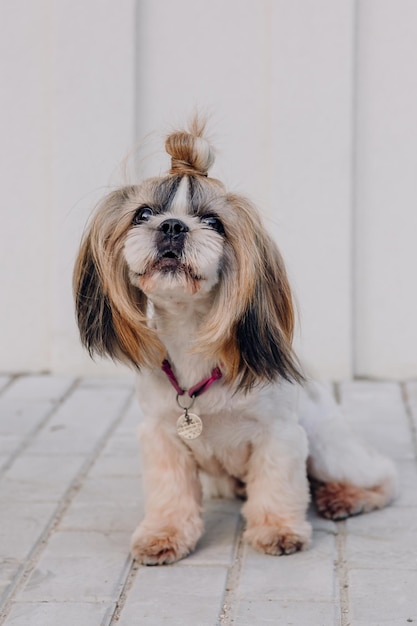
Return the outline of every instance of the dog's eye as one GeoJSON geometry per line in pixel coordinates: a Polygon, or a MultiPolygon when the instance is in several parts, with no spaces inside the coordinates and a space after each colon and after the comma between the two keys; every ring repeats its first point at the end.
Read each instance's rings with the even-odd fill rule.
{"type": "Polygon", "coordinates": [[[216,216],[212,215],[206,215],[201,218],[201,222],[206,225],[208,226],[220,234],[224,234],[224,228],[222,223],[216,216]]]}
{"type": "Polygon", "coordinates": [[[132,220],[132,224],[137,225],[148,221],[150,217],[154,215],[153,211],[150,207],[146,206],[142,206],[144,207],[141,207],[136,211],[132,220]]]}

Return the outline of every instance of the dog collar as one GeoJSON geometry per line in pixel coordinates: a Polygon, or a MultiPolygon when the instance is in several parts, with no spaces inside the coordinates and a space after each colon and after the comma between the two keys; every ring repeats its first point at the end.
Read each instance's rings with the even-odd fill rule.
{"type": "Polygon", "coordinates": [[[211,385],[222,377],[222,373],[218,367],[214,368],[209,377],[201,381],[191,388],[187,390],[180,387],[177,379],[168,360],[164,360],[162,364],[161,368],[178,394],[176,398],[178,406],[183,410],[177,421],[176,427],[177,433],[183,440],[187,441],[196,439],[201,435],[203,428],[203,424],[201,419],[197,414],[189,412],[194,403],[196,397],[208,390],[211,385]],[[184,396],[186,392],[191,399],[191,402],[184,406],[179,400],[180,396],[184,396]]]}
{"type": "Polygon", "coordinates": [[[211,376],[201,381],[191,388],[187,390],[180,387],[177,379],[168,360],[165,359],[162,364],[161,368],[176,391],[179,396],[183,396],[186,392],[190,398],[194,398],[200,395],[209,389],[210,386],[216,381],[222,378],[222,371],[217,367],[212,370],[211,376]]]}

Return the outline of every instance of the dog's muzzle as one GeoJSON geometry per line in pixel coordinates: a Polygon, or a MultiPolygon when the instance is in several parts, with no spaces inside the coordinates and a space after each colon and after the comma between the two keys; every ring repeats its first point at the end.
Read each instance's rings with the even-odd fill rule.
{"type": "Polygon", "coordinates": [[[186,237],[189,229],[185,223],[178,219],[170,218],[161,223],[158,229],[156,239],[156,244],[158,255],[158,263],[159,269],[173,270],[178,268],[182,254],[186,237]]]}

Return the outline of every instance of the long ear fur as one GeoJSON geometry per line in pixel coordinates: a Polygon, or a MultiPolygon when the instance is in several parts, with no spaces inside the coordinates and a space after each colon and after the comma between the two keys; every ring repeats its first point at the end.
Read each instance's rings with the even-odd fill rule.
{"type": "Polygon", "coordinates": [[[226,252],[222,281],[210,320],[201,335],[197,350],[208,356],[220,358],[228,381],[236,383],[238,388],[247,390],[258,384],[270,382],[282,376],[285,380],[302,381],[303,376],[292,348],[294,321],[294,312],[290,288],[282,258],[276,246],[262,227],[257,210],[245,198],[235,195],[227,195],[226,200],[232,210],[233,219],[225,220],[226,240],[226,252]]]}
{"type": "Polygon", "coordinates": [[[127,189],[120,189],[109,195],[98,209],[80,247],[74,270],[73,284],[77,319],[81,340],[91,355],[107,356],[136,367],[159,364],[164,356],[164,349],[153,330],[147,325],[146,314],[147,297],[129,282],[128,269],[123,257],[123,236],[129,226],[129,215],[123,219],[120,209],[127,196],[127,189]]]}
{"type": "Polygon", "coordinates": [[[113,321],[112,310],[108,298],[105,293],[93,255],[90,236],[87,236],[82,243],[76,262],[74,274],[74,292],[77,320],[81,339],[83,344],[88,350],[92,357],[94,353],[101,356],[108,355],[117,359],[119,348],[113,321]]]}

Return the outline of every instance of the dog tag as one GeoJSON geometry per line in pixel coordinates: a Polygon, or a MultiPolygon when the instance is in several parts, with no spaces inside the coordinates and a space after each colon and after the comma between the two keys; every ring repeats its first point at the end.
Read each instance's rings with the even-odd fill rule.
{"type": "Polygon", "coordinates": [[[193,440],[197,438],[201,435],[203,428],[202,421],[198,415],[191,413],[186,409],[184,413],[178,418],[176,426],[177,432],[180,437],[186,440],[193,440]]]}

